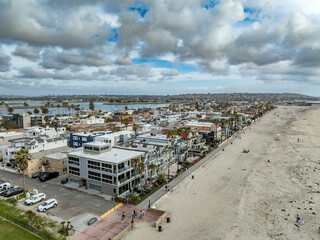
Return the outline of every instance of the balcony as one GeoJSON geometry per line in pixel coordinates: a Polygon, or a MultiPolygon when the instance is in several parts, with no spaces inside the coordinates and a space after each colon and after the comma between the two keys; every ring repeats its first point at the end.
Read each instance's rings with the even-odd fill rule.
{"type": "Polygon", "coordinates": [[[120,184],[130,179],[127,177],[124,178],[123,177],[120,181],[120,178],[118,182],[120,183],[120,184]]]}
{"type": "Polygon", "coordinates": [[[121,173],[130,169],[130,166],[128,165],[123,168],[119,168],[118,170],[118,173],[121,173]]]}

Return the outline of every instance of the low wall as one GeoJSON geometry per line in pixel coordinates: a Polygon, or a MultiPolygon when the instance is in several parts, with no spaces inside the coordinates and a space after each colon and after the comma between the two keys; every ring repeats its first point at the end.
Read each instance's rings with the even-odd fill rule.
{"type": "Polygon", "coordinates": [[[129,231],[135,227],[135,223],[130,223],[130,225],[129,225],[124,229],[116,236],[112,239],[114,240],[120,240],[122,236],[123,236],[129,231]]]}
{"type": "Polygon", "coordinates": [[[157,213],[155,214],[159,215],[159,217],[154,223],[154,227],[156,227],[160,225],[163,219],[165,219],[167,217],[168,213],[165,211],[160,210],[153,208],[149,207],[151,208],[148,208],[149,213],[150,212],[157,213]]]}

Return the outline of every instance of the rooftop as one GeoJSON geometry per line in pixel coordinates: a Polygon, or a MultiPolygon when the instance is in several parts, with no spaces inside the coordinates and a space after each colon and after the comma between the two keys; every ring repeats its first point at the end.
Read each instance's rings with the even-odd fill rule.
{"type": "Polygon", "coordinates": [[[87,153],[82,150],[80,151],[67,153],[70,155],[78,157],[82,157],[90,159],[97,160],[110,163],[120,163],[127,160],[138,157],[144,155],[142,154],[144,153],[127,150],[113,148],[111,151],[106,152],[99,154],[93,154],[87,153]]]}

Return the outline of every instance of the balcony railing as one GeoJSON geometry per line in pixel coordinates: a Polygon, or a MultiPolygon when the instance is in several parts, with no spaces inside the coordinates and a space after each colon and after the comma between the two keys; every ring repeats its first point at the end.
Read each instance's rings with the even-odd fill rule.
{"type": "Polygon", "coordinates": [[[128,165],[123,168],[118,169],[118,173],[121,173],[125,171],[130,169],[130,166],[128,165]]]}
{"type": "Polygon", "coordinates": [[[120,181],[118,181],[120,184],[130,179],[127,177],[124,178],[118,180],[120,181]]]}

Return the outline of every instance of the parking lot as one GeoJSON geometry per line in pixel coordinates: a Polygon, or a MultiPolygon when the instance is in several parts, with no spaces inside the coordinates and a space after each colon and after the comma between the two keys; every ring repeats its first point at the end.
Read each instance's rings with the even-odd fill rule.
{"type": "MultiPolygon", "coordinates": [[[[47,211],[46,213],[52,216],[55,216],[64,220],[71,220],[77,217],[86,213],[89,213],[90,215],[99,216],[106,212],[113,207],[113,203],[104,199],[104,198],[84,193],[74,190],[68,189],[60,185],[59,184],[61,180],[66,177],[61,175],[61,177],[44,182],[40,182],[39,179],[34,179],[27,177],[25,178],[26,182],[26,189],[37,189],[39,193],[45,193],[47,196],[46,200],[54,198],[58,201],[58,206],[47,211]]],[[[13,185],[18,185],[22,188],[23,179],[22,175],[6,171],[0,170],[0,179],[8,181],[13,185]]],[[[25,207],[36,211],[37,206],[42,203],[37,203],[32,206],[27,206],[25,207]]]]}

